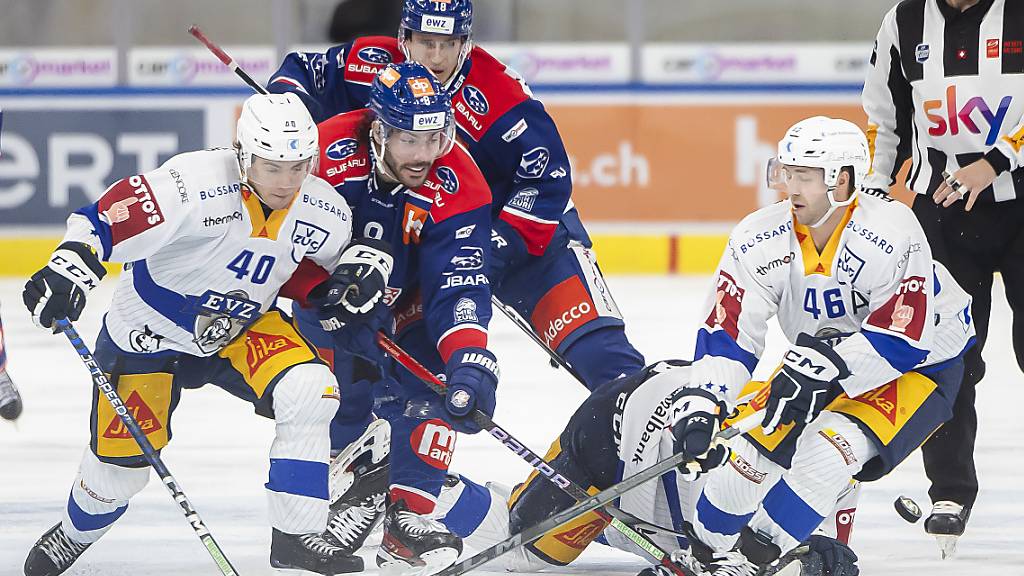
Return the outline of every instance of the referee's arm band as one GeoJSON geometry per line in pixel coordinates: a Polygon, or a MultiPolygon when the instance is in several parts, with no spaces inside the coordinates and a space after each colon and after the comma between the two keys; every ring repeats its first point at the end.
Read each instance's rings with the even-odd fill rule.
{"type": "Polygon", "coordinates": [[[983,156],[995,170],[997,176],[1010,169],[1010,162],[1004,153],[997,148],[993,147],[983,156]]]}

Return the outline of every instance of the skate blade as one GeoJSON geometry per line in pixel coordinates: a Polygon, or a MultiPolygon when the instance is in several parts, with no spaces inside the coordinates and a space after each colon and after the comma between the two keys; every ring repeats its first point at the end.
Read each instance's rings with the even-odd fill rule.
{"type": "Polygon", "coordinates": [[[458,552],[452,548],[440,548],[425,553],[420,557],[424,565],[412,565],[402,559],[390,559],[379,564],[380,576],[430,576],[454,564],[458,557],[458,552]]]}
{"type": "Polygon", "coordinates": [[[793,560],[780,569],[778,572],[774,573],[774,576],[801,576],[803,568],[801,560],[793,560]]]}
{"type": "Polygon", "coordinates": [[[934,535],[939,546],[941,557],[944,560],[954,557],[957,547],[957,543],[959,536],[953,535],[934,535]]]}

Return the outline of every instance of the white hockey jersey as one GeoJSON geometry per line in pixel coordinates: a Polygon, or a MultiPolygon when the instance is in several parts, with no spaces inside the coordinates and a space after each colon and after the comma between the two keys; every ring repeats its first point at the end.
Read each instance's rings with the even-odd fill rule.
{"type": "Polygon", "coordinates": [[[775,316],[790,343],[801,333],[816,335],[834,331],[846,336],[835,348],[853,374],[840,383],[850,398],[875,388],[919,366],[932,365],[958,356],[975,334],[970,315],[970,298],[939,263],[934,262],[922,229],[909,208],[886,197],[861,193],[845,211],[841,222],[821,252],[816,249],[808,228],[794,221],[789,202],[779,202],[748,215],[733,231],[717,272],[716,283],[705,304],[696,344],[691,385],[710,389],[732,405],[748,381],[764,349],[769,319],[775,316]]]}
{"type": "Polygon", "coordinates": [[[228,149],[214,149],[178,154],[156,170],[120,180],[109,187],[97,202],[69,216],[66,241],[86,242],[95,248],[102,260],[127,263],[104,321],[112,339],[124,351],[139,353],[177,351],[199,356],[211,356],[273,305],[279,291],[305,258],[328,271],[333,271],[351,238],[351,214],[348,206],[329,184],[314,176],[307,177],[289,208],[266,213],[258,198],[242,185],[235,151],[228,149]]]}

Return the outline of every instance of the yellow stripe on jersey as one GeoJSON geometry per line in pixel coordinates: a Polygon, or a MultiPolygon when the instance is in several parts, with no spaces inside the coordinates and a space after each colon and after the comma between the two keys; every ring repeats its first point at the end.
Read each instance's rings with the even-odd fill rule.
{"type": "Polygon", "coordinates": [[[251,238],[266,238],[276,241],[281,227],[288,214],[290,208],[298,194],[293,197],[288,207],[278,210],[273,210],[268,217],[265,216],[262,204],[256,194],[250,191],[248,187],[243,187],[241,196],[245,207],[252,223],[251,238]]]}
{"type": "Polygon", "coordinates": [[[808,227],[796,221],[794,216],[794,232],[797,237],[801,250],[805,276],[816,274],[827,276],[831,276],[832,267],[837,251],[840,238],[857,206],[857,200],[855,199],[846,208],[845,213],[840,223],[833,232],[820,255],[815,245],[808,227]]]}

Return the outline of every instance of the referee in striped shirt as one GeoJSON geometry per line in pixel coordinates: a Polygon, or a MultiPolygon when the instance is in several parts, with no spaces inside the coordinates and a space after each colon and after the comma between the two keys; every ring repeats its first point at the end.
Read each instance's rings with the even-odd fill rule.
{"type": "Polygon", "coordinates": [[[885,15],[879,31],[863,93],[863,106],[868,118],[868,137],[873,166],[864,186],[888,191],[907,158],[912,162],[906,184],[916,195],[912,206],[928,237],[934,255],[972,296],[978,343],[966,354],[964,379],[954,408],[954,416],[922,448],[933,508],[924,528],[938,537],[945,557],[955,551],[956,537],[963,533],[978,491],[973,453],[976,431],[975,386],[986,373],[981,355],[989,323],[993,274],[1000,271],[1013,315],[1013,345],[1018,363],[1024,371],[1024,125],[1024,0],[903,0],[885,15]]]}

